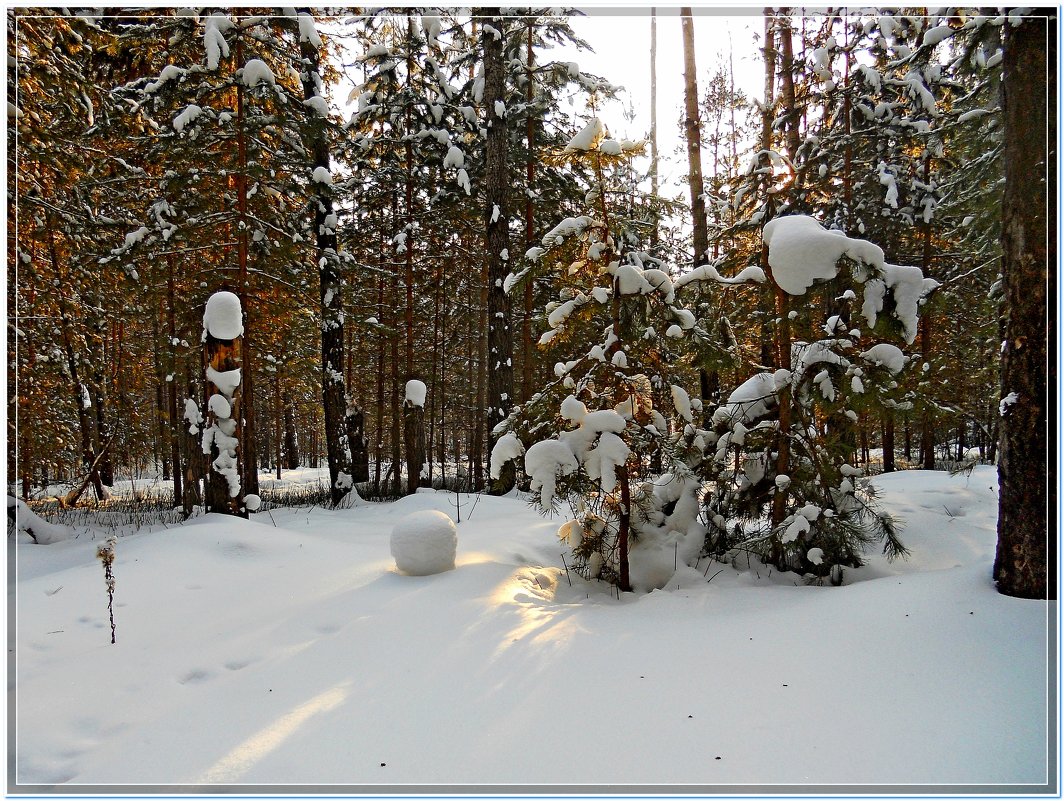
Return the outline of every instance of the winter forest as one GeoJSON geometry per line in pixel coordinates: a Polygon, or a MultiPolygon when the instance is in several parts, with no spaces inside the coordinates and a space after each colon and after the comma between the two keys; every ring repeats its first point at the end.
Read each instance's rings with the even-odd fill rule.
{"type": "Polygon", "coordinates": [[[1057,547],[1047,519],[1057,471],[1048,454],[1048,372],[1056,343],[1046,299],[1055,297],[1056,23],[1055,10],[768,8],[731,12],[726,49],[695,36],[726,21],[707,9],[633,9],[625,24],[644,39],[602,35],[608,14],[594,9],[121,8],[8,11],[8,554],[15,566],[15,787],[280,785],[458,787],[828,785],[1056,788],[1049,630],[1056,626],[1057,547]],[[649,97],[580,65],[594,51],[649,73],[649,97]],[[564,758],[534,728],[572,726],[564,758]],[[949,731],[966,740],[945,756],[928,745],[949,731]],[[830,710],[805,741],[790,736],[830,710]],[[71,674],[84,685],[54,693],[71,674]]]}

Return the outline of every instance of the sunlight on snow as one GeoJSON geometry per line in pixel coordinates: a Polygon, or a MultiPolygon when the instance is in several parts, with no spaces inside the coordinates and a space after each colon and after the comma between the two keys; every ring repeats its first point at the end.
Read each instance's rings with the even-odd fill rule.
{"type": "Polygon", "coordinates": [[[341,704],[349,694],[350,679],[312,698],[246,740],[221,759],[198,780],[197,784],[234,783],[247,773],[250,768],[270,754],[313,716],[332,710],[341,704]]]}
{"type": "Polygon", "coordinates": [[[520,618],[519,624],[507,632],[493,654],[493,659],[497,658],[518,642],[532,639],[540,646],[549,644],[559,646],[570,640],[577,627],[574,622],[564,620],[559,617],[562,607],[554,603],[557,586],[558,576],[547,569],[522,568],[497,587],[491,595],[491,602],[494,607],[511,607],[520,618]]]}

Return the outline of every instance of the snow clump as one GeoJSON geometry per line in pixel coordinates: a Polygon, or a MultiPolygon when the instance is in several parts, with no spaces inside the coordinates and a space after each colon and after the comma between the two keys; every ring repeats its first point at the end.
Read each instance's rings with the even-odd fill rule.
{"type": "Polygon", "coordinates": [[[884,255],[881,248],[864,240],[852,239],[839,232],[833,232],[823,228],[814,218],[804,215],[792,215],[773,219],[764,226],[764,240],[769,249],[769,262],[775,282],[789,295],[803,295],[816,281],[833,279],[837,274],[837,262],[844,254],[857,262],[883,269],[884,255]]]}
{"type": "Polygon", "coordinates": [[[405,389],[405,403],[411,406],[422,408],[424,407],[427,393],[427,388],[424,382],[414,379],[407,381],[405,389]]]}
{"type": "Polygon", "coordinates": [[[457,532],[455,524],[445,513],[435,510],[423,510],[406,515],[395,524],[390,537],[390,549],[399,573],[415,576],[431,575],[454,569],[457,549],[457,532]]]}
{"type": "Polygon", "coordinates": [[[213,294],[207,301],[204,313],[203,322],[204,328],[212,337],[222,340],[231,340],[243,334],[242,314],[240,300],[233,292],[221,291],[213,294]]]}
{"type": "Polygon", "coordinates": [[[271,85],[276,85],[276,79],[271,69],[265,62],[260,59],[250,59],[243,68],[241,74],[241,79],[244,85],[250,88],[256,87],[259,83],[267,83],[271,85]]]}

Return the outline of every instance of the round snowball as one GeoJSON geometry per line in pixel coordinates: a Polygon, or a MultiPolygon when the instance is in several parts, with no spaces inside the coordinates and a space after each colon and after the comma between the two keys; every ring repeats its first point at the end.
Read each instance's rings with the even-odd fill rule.
{"type": "Polygon", "coordinates": [[[434,510],[413,512],[400,519],[394,526],[390,540],[391,553],[399,571],[408,575],[430,575],[454,569],[457,547],[457,529],[449,516],[442,512],[434,510]]]}

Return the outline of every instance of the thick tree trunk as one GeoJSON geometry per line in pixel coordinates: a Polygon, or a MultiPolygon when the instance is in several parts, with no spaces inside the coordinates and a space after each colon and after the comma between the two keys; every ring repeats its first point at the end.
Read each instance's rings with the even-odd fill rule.
{"type": "Polygon", "coordinates": [[[424,419],[424,408],[413,404],[408,401],[404,401],[403,408],[404,428],[407,462],[407,494],[414,494],[420,486],[421,473],[425,458],[424,419]]]}
{"type": "MultiPolygon", "coordinates": [[[[344,318],[341,283],[342,267],[337,251],[336,223],[331,187],[323,181],[314,180],[315,195],[313,203],[319,270],[319,287],[322,319],[321,324],[322,382],[324,422],[329,469],[331,502],[334,506],[340,503],[353,485],[351,455],[346,436],[347,401],[344,383],[344,318]]],[[[312,173],[330,169],[330,153],[323,122],[309,109],[306,123],[312,173]]],[[[300,41],[300,53],[304,66],[302,71],[304,99],[308,100],[324,93],[320,72],[320,54],[312,42],[300,41]]]]}
{"type": "MultiPolygon", "coordinates": [[[[526,115],[526,182],[524,224],[524,235],[526,251],[535,244],[534,229],[534,205],[531,193],[535,182],[535,120],[532,112],[534,96],[534,24],[530,21],[527,29],[526,52],[526,73],[525,100],[527,108],[526,115]]],[[[532,336],[533,296],[533,283],[530,279],[524,285],[524,312],[522,320],[521,340],[522,360],[522,387],[521,402],[525,402],[534,394],[533,379],[533,362],[535,351],[532,336]]]]}
{"type": "Polygon", "coordinates": [[[1006,329],[1001,374],[1001,391],[1004,413],[1000,420],[998,542],[993,575],[1002,594],[1028,598],[1056,600],[1056,536],[1048,528],[1048,486],[1056,486],[1055,462],[1048,459],[1048,342],[1055,341],[1054,320],[1048,316],[1047,298],[1055,293],[1055,281],[1056,243],[1047,221],[1055,218],[1055,138],[1049,128],[1048,98],[1055,98],[1055,19],[1026,18],[1016,27],[1006,25],[1002,93],[1005,138],[1004,151],[1005,181],[1002,234],[1006,329]]]}
{"type": "MultiPolygon", "coordinates": [[[[486,423],[490,446],[495,443],[494,427],[506,418],[513,405],[514,387],[512,358],[513,350],[510,301],[502,285],[508,273],[508,224],[507,123],[501,111],[506,99],[504,45],[507,20],[500,16],[490,16],[482,21],[481,40],[484,70],[484,104],[488,130],[486,142],[485,185],[485,209],[488,309],[487,409],[486,423]]],[[[504,494],[514,487],[515,474],[512,468],[504,472],[491,488],[492,494],[504,494]]]]}

